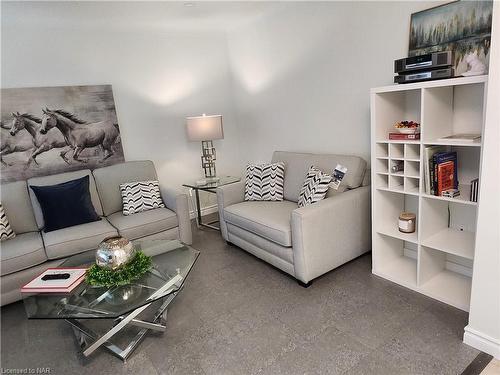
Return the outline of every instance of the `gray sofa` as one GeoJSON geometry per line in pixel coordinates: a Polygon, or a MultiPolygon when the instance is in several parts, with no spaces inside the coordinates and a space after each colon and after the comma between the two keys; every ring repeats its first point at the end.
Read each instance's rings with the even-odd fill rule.
{"type": "Polygon", "coordinates": [[[104,238],[119,234],[131,240],[144,239],[178,239],[187,244],[192,244],[191,227],[187,196],[161,187],[162,197],[167,208],[160,208],[127,216],[122,215],[122,202],[119,187],[119,183],[147,180],[156,180],[157,176],[154,164],[150,161],[132,161],[93,170],[81,170],[48,176],[32,178],[27,181],[20,181],[2,185],[0,198],[12,228],[16,234],[15,238],[1,242],[1,306],[21,299],[20,288],[47,268],[59,266],[68,256],[87,251],[93,251],[104,238]],[[51,185],[86,176],[90,176],[90,194],[95,210],[102,220],[45,233],[43,217],[39,203],[29,185],[51,185]]]}
{"type": "Polygon", "coordinates": [[[277,151],[273,155],[272,162],[285,162],[284,200],[276,202],[244,201],[244,181],[217,188],[218,201],[222,235],[225,240],[247,251],[293,276],[303,285],[307,286],[315,278],[355,258],[371,249],[370,189],[366,163],[363,159],[355,156],[297,153],[277,151]],[[297,204],[301,188],[308,169],[312,164],[327,172],[331,173],[338,163],[345,166],[348,170],[338,190],[330,189],[325,199],[314,204],[299,208],[297,204]]]}

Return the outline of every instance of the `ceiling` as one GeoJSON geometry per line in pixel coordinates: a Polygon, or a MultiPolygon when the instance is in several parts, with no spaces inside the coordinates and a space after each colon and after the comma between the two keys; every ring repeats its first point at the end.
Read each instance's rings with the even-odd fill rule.
{"type": "Polygon", "coordinates": [[[28,28],[31,26],[51,28],[75,28],[133,30],[139,29],[165,31],[225,31],[253,22],[269,13],[279,10],[283,3],[262,1],[248,2],[222,2],[192,1],[183,1],[94,1],[67,1],[47,2],[41,1],[1,2],[1,15],[2,27],[7,27],[14,24],[18,27],[22,25],[28,28]]]}

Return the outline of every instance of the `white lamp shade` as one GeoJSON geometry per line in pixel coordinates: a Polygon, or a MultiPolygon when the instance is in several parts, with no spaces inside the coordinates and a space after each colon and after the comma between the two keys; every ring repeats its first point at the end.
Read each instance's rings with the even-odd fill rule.
{"type": "Polygon", "coordinates": [[[189,141],[204,141],[222,139],[224,138],[223,129],[222,119],[222,115],[217,115],[207,116],[203,116],[189,117],[186,118],[186,124],[187,134],[189,141]]]}

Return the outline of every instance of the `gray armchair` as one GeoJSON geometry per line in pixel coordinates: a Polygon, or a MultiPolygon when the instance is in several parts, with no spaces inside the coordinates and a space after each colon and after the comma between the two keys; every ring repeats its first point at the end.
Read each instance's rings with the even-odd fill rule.
{"type": "Polygon", "coordinates": [[[354,156],[294,153],[278,151],[274,153],[272,162],[283,161],[285,165],[284,200],[279,202],[244,201],[244,181],[224,186],[217,189],[220,220],[222,236],[227,241],[247,251],[293,276],[304,286],[308,286],[313,279],[371,250],[370,186],[365,178],[366,170],[366,162],[361,158],[354,156]],[[345,165],[348,170],[338,190],[330,189],[325,199],[317,203],[299,208],[297,202],[304,178],[309,167],[313,164],[326,172],[331,172],[337,164],[345,165]]]}

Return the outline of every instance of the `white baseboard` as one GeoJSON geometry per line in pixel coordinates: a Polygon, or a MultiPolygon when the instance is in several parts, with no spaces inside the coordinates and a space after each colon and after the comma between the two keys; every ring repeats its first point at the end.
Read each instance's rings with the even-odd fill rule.
{"type": "MultiPolygon", "coordinates": [[[[215,205],[205,206],[207,207],[202,207],[201,212],[202,216],[207,215],[212,213],[216,213],[218,211],[218,207],[215,203],[215,205]]],[[[190,213],[190,218],[192,219],[196,218],[196,214],[197,215],[195,210],[191,210],[190,213]]]]}
{"type": "Polygon", "coordinates": [[[466,326],[464,330],[464,343],[493,356],[497,359],[500,359],[500,340],[490,337],[479,332],[473,329],[468,326],[466,326]]]}

